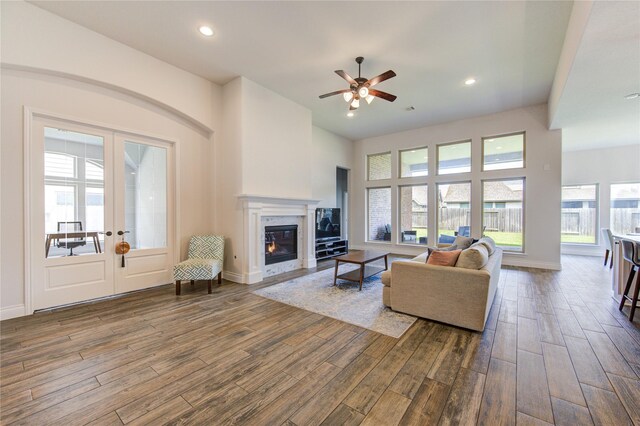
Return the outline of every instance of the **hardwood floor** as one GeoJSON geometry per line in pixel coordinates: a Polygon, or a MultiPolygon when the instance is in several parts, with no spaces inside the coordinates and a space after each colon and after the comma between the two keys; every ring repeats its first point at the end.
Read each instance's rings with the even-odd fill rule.
{"type": "MultiPolygon", "coordinates": [[[[118,298],[38,314],[1,322],[0,394],[1,424],[59,425],[182,424],[323,425],[531,424],[579,425],[586,424],[640,425],[640,318],[631,324],[610,297],[609,269],[602,266],[599,258],[565,256],[561,272],[504,267],[485,332],[478,333],[420,319],[398,340],[251,294],[255,288],[225,282],[209,296],[202,284],[184,287],[182,296],[175,297],[172,284],[118,298]]],[[[297,271],[260,285],[264,286],[310,272],[297,271]]],[[[334,265],[327,261],[319,269],[334,265]]]]}

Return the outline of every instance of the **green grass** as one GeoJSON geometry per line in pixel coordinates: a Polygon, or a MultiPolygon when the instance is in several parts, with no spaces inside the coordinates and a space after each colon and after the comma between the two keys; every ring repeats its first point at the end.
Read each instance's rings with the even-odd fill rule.
{"type": "Polygon", "coordinates": [[[522,234],[520,233],[499,232],[493,231],[486,231],[484,235],[491,237],[495,241],[497,246],[516,247],[522,247],[522,234]]]}
{"type": "Polygon", "coordinates": [[[596,244],[595,236],[570,234],[561,234],[561,243],[568,243],[589,244],[596,244]]]}

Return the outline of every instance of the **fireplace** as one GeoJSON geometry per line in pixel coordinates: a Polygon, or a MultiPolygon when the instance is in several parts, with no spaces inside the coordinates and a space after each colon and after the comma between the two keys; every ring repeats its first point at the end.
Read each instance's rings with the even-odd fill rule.
{"type": "Polygon", "coordinates": [[[265,265],[273,264],[297,259],[298,255],[298,248],[297,225],[285,225],[281,226],[265,226],[265,265]]]}

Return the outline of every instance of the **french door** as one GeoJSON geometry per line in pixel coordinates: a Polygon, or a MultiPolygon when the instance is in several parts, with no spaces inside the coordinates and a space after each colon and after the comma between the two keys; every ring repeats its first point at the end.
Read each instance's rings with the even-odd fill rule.
{"type": "Polygon", "coordinates": [[[167,142],[122,134],[108,130],[35,115],[32,120],[28,170],[30,283],[33,310],[42,309],[131,291],[171,282],[175,226],[174,197],[174,145],[167,142]],[[116,245],[124,241],[130,245],[130,251],[124,255],[116,254],[116,245]]]}

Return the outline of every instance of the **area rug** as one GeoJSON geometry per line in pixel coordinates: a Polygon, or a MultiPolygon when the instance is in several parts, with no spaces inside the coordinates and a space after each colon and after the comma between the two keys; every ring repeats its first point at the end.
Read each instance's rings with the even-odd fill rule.
{"type": "MultiPolygon", "coordinates": [[[[382,285],[379,274],[364,280],[362,291],[358,290],[360,284],[353,282],[338,280],[338,286],[333,286],[333,279],[334,269],[330,268],[319,272],[254,291],[253,293],[263,297],[307,310],[393,337],[398,338],[416,321],[415,317],[395,312],[383,305],[382,300],[382,285]]],[[[340,273],[348,271],[351,266],[340,267],[340,273]]]]}

